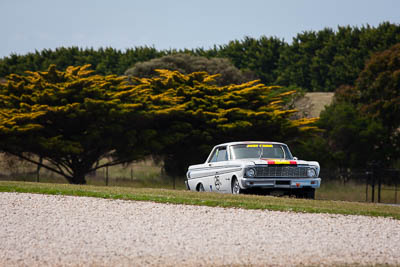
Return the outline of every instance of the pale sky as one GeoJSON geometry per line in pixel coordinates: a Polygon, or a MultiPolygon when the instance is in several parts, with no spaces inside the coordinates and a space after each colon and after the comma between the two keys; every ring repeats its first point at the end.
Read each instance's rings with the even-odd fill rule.
{"type": "Polygon", "coordinates": [[[0,0],[0,30],[1,34],[0,57],[8,56],[12,53],[23,54],[37,50],[75,46],[86,48],[112,47],[123,50],[137,46],[153,46],[158,49],[175,49],[203,47],[207,48],[247,36],[258,38],[263,35],[277,37],[289,42],[298,33],[311,30],[317,31],[327,27],[337,29],[338,25],[362,26],[367,24],[377,26],[384,21],[400,24],[400,0],[265,0],[204,0],[200,1],[184,0],[109,0],[0,0]]]}

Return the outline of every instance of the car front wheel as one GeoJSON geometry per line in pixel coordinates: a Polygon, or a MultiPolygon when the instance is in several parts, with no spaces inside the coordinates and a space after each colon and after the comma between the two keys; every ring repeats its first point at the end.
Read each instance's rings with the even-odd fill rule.
{"type": "Polygon", "coordinates": [[[232,194],[239,194],[241,193],[241,189],[237,178],[233,178],[232,185],[232,194]]]}
{"type": "Polygon", "coordinates": [[[203,185],[201,184],[199,184],[198,191],[200,192],[204,192],[205,190],[203,185]]]}
{"type": "Polygon", "coordinates": [[[306,199],[315,199],[315,189],[313,188],[309,188],[311,189],[306,190],[304,194],[306,199]]]}
{"type": "Polygon", "coordinates": [[[313,188],[306,188],[308,189],[304,189],[296,193],[296,198],[314,199],[315,199],[315,189],[313,188]]]}

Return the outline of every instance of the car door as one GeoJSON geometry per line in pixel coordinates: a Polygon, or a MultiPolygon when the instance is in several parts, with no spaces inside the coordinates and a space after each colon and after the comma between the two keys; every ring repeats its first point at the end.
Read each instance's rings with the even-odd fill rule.
{"type": "Polygon", "coordinates": [[[212,151],[211,155],[208,160],[205,164],[204,175],[202,181],[205,191],[211,192],[215,190],[214,180],[216,169],[214,168],[217,168],[216,164],[219,151],[218,147],[212,151]]]}
{"type": "Polygon", "coordinates": [[[227,191],[226,187],[225,172],[226,168],[229,161],[228,160],[228,156],[227,147],[225,146],[223,147],[218,147],[214,158],[212,158],[213,162],[211,162],[212,167],[214,171],[214,175],[210,181],[210,190],[212,191],[223,192],[227,191]]]}

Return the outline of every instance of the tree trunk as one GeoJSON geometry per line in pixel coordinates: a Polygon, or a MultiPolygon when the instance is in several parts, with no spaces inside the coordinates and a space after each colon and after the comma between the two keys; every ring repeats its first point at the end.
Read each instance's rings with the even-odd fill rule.
{"type": "Polygon", "coordinates": [[[72,184],[86,184],[86,180],[85,177],[88,172],[86,171],[87,172],[81,170],[77,171],[73,171],[73,176],[67,178],[69,183],[72,184]]]}
{"type": "Polygon", "coordinates": [[[69,177],[68,180],[70,184],[86,184],[86,180],[84,175],[80,175],[82,176],[77,176],[69,177]]]}
{"type": "Polygon", "coordinates": [[[44,158],[40,157],[39,162],[40,164],[37,165],[37,169],[36,174],[37,178],[36,176],[36,182],[39,182],[40,178],[40,173],[41,165],[39,165],[43,163],[43,159],[44,158]]]}

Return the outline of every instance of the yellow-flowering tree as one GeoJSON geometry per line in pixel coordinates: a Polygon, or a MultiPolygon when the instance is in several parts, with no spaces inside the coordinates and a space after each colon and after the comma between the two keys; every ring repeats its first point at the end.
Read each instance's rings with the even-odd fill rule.
{"type": "MultiPolygon", "coordinates": [[[[291,116],[296,110],[285,109],[287,101],[297,92],[277,86],[267,86],[256,81],[236,85],[220,86],[215,83],[213,79],[219,75],[209,75],[203,71],[184,75],[176,71],[158,70],[159,78],[144,79],[134,78],[131,83],[151,91],[151,94],[160,93],[157,97],[167,96],[175,99],[174,104],[165,109],[156,110],[155,122],[158,128],[158,137],[163,146],[162,151],[156,152],[163,157],[165,170],[169,174],[175,176],[184,174],[188,165],[204,161],[212,146],[222,142],[245,140],[270,140],[293,141],[318,130],[314,125],[316,118],[310,119],[290,120],[291,116]]],[[[134,101],[135,96],[130,101],[134,101]]],[[[159,100],[154,99],[155,103],[159,100]]]]}
{"type": "MultiPolygon", "coordinates": [[[[148,127],[151,123],[152,119],[142,103],[146,96],[145,91],[138,87],[136,91],[132,86],[127,86],[124,77],[93,75],[88,66],[67,68],[65,72],[57,71],[54,65],[45,72],[27,72],[26,76],[16,75],[10,75],[6,83],[0,84],[0,149],[4,151],[41,166],[65,177],[70,183],[79,184],[86,184],[85,175],[99,168],[131,161],[150,154],[153,144],[157,146],[154,138],[154,131],[148,127]],[[120,100],[118,95],[128,92],[134,96],[135,101],[125,102],[120,100]],[[107,163],[99,164],[101,158],[108,158],[107,163]]],[[[154,104],[150,107],[156,110],[164,103],[160,100],[158,104],[154,104]]],[[[165,98],[168,104],[173,103],[173,99],[165,98]]]]}
{"type": "Polygon", "coordinates": [[[71,183],[84,184],[86,174],[104,166],[118,164],[142,158],[148,155],[158,156],[164,160],[166,171],[172,175],[183,174],[188,164],[203,160],[212,145],[221,142],[235,140],[291,140],[315,129],[312,125],[315,120],[290,120],[289,116],[295,111],[282,108],[286,99],[295,92],[276,87],[269,87],[255,81],[238,85],[219,86],[213,81],[216,76],[201,72],[184,75],[178,72],[159,70],[160,77],[148,79],[132,78],[128,83],[125,77],[93,75],[88,66],[78,67],[68,67],[65,72],[56,70],[54,65],[45,72],[27,72],[27,75],[10,75],[6,83],[0,84],[0,150],[10,153],[61,175],[71,183]],[[99,164],[100,160],[105,157],[109,159],[105,164],[99,164]]]}

